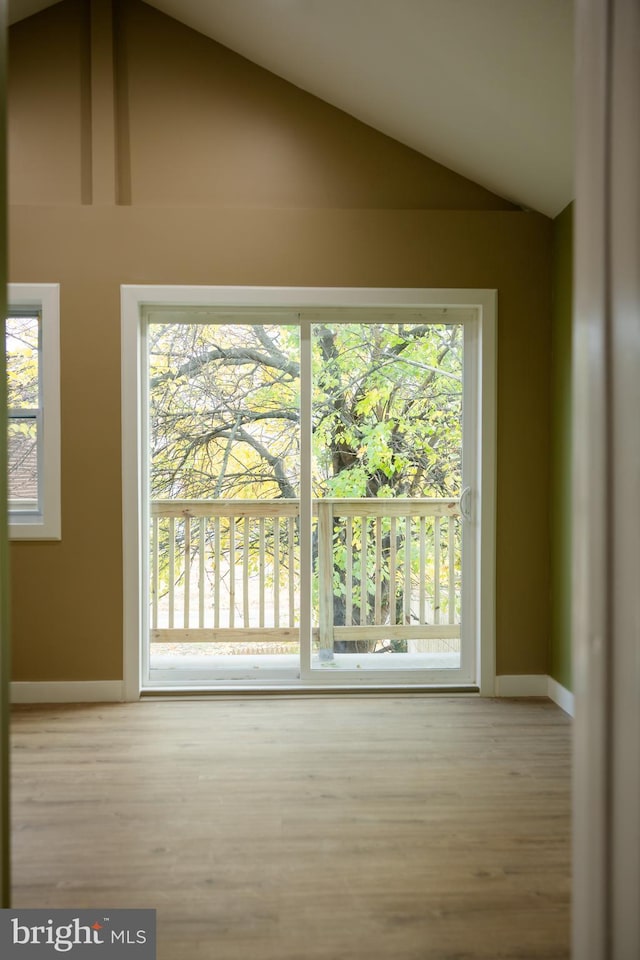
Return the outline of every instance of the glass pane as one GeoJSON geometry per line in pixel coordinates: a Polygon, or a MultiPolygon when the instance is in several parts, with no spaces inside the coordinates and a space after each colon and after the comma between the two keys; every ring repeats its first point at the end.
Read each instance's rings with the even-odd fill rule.
{"type": "Polygon", "coordinates": [[[8,425],[8,471],[9,509],[29,512],[38,511],[38,483],[37,420],[30,418],[10,418],[8,425]]]}
{"type": "Polygon", "coordinates": [[[152,324],[149,331],[151,446],[151,498],[298,498],[299,491],[299,333],[297,327],[275,326],[180,324],[152,324]]]}
{"type": "Polygon", "coordinates": [[[8,392],[8,408],[37,408],[39,404],[39,326],[40,322],[38,316],[22,316],[6,318],[6,345],[8,392]]]}
{"type": "Polygon", "coordinates": [[[250,669],[281,667],[287,658],[297,667],[299,651],[299,490],[300,479],[299,386],[299,328],[285,325],[199,324],[169,323],[149,326],[151,541],[151,668],[164,670],[235,669],[251,660],[250,669]]]}
{"type": "Polygon", "coordinates": [[[463,327],[458,324],[333,324],[329,322],[313,327],[313,481],[317,523],[314,533],[314,600],[315,630],[313,665],[319,668],[418,669],[459,668],[460,662],[461,539],[458,502],[462,486],[462,411],[463,327]]]}

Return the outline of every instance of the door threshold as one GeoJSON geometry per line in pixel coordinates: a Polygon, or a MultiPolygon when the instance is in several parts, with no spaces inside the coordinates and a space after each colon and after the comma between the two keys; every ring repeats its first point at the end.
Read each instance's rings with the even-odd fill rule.
{"type": "Polygon", "coordinates": [[[479,686],[475,684],[440,685],[416,684],[392,684],[378,685],[374,684],[342,685],[277,685],[249,685],[186,687],[175,686],[147,687],[140,691],[140,699],[156,700],[164,698],[169,699],[198,699],[239,694],[243,696],[251,695],[260,696],[302,696],[356,694],[363,696],[372,695],[378,696],[384,695],[479,696],[479,686]]]}

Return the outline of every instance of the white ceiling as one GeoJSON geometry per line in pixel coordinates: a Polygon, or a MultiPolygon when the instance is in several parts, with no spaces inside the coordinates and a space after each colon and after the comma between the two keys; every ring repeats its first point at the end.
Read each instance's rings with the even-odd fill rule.
{"type": "MultiPolygon", "coordinates": [[[[573,198],[573,0],[147,0],[151,5],[385,133],[518,204],[554,216],[573,198]]],[[[51,0],[9,0],[10,23],[51,4],[51,0]]]]}

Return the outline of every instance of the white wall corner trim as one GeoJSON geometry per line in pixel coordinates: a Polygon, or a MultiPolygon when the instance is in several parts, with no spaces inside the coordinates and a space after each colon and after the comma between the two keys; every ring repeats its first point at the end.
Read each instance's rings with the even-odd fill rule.
{"type": "Polygon", "coordinates": [[[496,680],[496,697],[531,697],[547,697],[549,688],[547,674],[536,674],[534,675],[497,675],[496,680]]]}
{"type": "Polygon", "coordinates": [[[553,678],[544,674],[536,674],[534,675],[497,675],[496,680],[496,696],[506,698],[547,697],[557,704],[562,710],[572,717],[574,716],[574,694],[553,678]]]}
{"type": "Polygon", "coordinates": [[[38,703],[78,703],[101,702],[121,702],[124,698],[124,687],[122,681],[67,681],[47,682],[11,682],[11,702],[15,704],[38,703]]]}
{"type": "Polygon", "coordinates": [[[563,710],[572,717],[574,717],[574,694],[569,690],[553,678],[549,676],[548,681],[548,697],[552,700],[563,710]]]}

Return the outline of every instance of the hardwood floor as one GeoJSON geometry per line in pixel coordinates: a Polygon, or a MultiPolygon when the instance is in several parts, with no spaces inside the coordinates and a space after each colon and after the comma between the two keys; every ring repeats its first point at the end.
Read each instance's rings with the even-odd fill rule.
{"type": "Polygon", "coordinates": [[[203,701],[17,708],[13,716],[14,907],[150,907],[158,910],[158,960],[524,960],[569,958],[570,840],[570,720],[552,702],[385,696],[384,697],[234,698],[203,701]]]}

